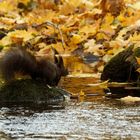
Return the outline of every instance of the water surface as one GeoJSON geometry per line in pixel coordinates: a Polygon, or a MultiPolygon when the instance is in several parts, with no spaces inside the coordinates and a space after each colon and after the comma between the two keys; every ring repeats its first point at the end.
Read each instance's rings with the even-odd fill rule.
{"type": "Polygon", "coordinates": [[[82,140],[117,139],[124,139],[139,140],[140,136],[140,103],[125,103],[119,100],[113,99],[108,99],[104,97],[102,90],[95,86],[93,87],[87,85],[93,83],[97,83],[98,79],[91,77],[81,77],[83,78],[75,77],[69,77],[61,80],[60,86],[74,93],[78,93],[82,91],[89,94],[89,95],[85,97],[81,100],[81,98],[77,98],[66,102],[64,108],[58,110],[54,109],[50,110],[37,110],[26,108],[18,108],[14,107],[12,108],[7,108],[3,107],[0,111],[0,129],[2,137],[5,137],[5,139],[13,139],[22,140],[20,139],[29,140],[44,140],[48,139],[53,140],[82,140]]]}

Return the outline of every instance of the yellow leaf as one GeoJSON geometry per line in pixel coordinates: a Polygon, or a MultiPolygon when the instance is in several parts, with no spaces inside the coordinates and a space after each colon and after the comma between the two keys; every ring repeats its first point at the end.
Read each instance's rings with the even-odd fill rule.
{"type": "Polygon", "coordinates": [[[105,20],[103,25],[106,24],[110,25],[114,20],[114,18],[110,13],[106,15],[105,20]]]}
{"type": "Polygon", "coordinates": [[[71,41],[73,44],[77,44],[81,42],[82,40],[81,36],[77,34],[74,34],[72,38],[71,37],[71,41]]]}
{"type": "Polygon", "coordinates": [[[12,43],[12,41],[10,37],[8,36],[6,36],[0,40],[0,45],[2,46],[6,46],[12,43]]]}
{"type": "Polygon", "coordinates": [[[9,1],[0,1],[0,12],[7,12],[11,11],[15,9],[14,6],[9,2],[11,1],[7,2],[9,1]]]}
{"type": "Polygon", "coordinates": [[[99,84],[99,87],[105,89],[109,88],[108,87],[108,81],[109,80],[105,81],[99,84]]]}
{"type": "Polygon", "coordinates": [[[111,24],[114,20],[114,17],[109,14],[105,17],[105,20],[101,27],[100,33],[101,32],[103,32],[105,35],[110,36],[115,34],[115,32],[113,28],[112,29],[111,24]]]}
{"type": "Polygon", "coordinates": [[[87,52],[91,52],[94,48],[94,46],[96,45],[95,42],[97,42],[93,39],[88,40],[84,45],[84,48],[89,49],[91,49],[87,52]]]}
{"type": "Polygon", "coordinates": [[[80,94],[80,96],[85,96],[85,94],[81,89],[80,94]]]}
{"type": "Polygon", "coordinates": [[[136,59],[139,66],[140,64],[140,58],[138,57],[136,57],[136,59]]]}
{"type": "Polygon", "coordinates": [[[126,19],[123,14],[121,14],[116,18],[121,22],[127,21],[126,20],[126,19]]]}
{"type": "Polygon", "coordinates": [[[125,97],[120,99],[120,100],[126,103],[131,103],[140,102],[140,97],[136,97],[129,96],[125,97]]]}
{"type": "Polygon", "coordinates": [[[10,43],[15,43],[20,41],[24,41],[24,42],[31,39],[32,38],[33,38],[32,32],[28,32],[24,30],[16,30],[12,32],[10,32],[6,35],[8,36],[6,36],[0,40],[0,45],[5,46],[12,44],[10,43]]]}
{"type": "Polygon", "coordinates": [[[140,69],[139,67],[136,71],[139,73],[140,73],[140,69]]]}
{"type": "Polygon", "coordinates": [[[81,4],[82,0],[70,0],[69,3],[73,5],[75,7],[77,7],[81,4]]]}
{"type": "Polygon", "coordinates": [[[83,34],[82,33],[91,35],[95,35],[97,31],[98,27],[99,26],[91,25],[87,25],[83,27],[79,30],[79,33],[83,34]]]}
{"type": "Polygon", "coordinates": [[[110,38],[108,35],[102,32],[100,34],[99,32],[96,36],[96,39],[99,40],[106,39],[104,40],[109,40],[110,38]]]}
{"type": "Polygon", "coordinates": [[[140,34],[138,34],[135,32],[133,36],[130,36],[130,41],[140,41],[140,34]]]}
{"type": "Polygon", "coordinates": [[[26,5],[31,1],[29,0],[19,0],[19,2],[24,4],[26,5]]]}
{"type": "Polygon", "coordinates": [[[140,10],[140,2],[136,2],[135,4],[131,6],[133,8],[137,10],[140,10]]]}
{"type": "Polygon", "coordinates": [[[102,27],[100,32],[103,32],[105,35],[110,36],[115,34],[115,32],[113,28],[109,25],[104,25],[106,26],[102,27]]]}
{"type": "Polygon", "coordinates": [[[68,3],[67,3],[63,4],[63,6],[61,7],[60,14],[62,15],[66,15],[70,14],[74,12],[75,8],[72,4],[68,3]]]}
{"type": "Polygon", "coordinates": [[[125,15],[125,13],[120,14],[120,17],[119,15],[118,19],[121,23],[122,26],[127,27],[125,26],[130,26],[134,24],[136,23],[134,22],[137,22],[140,18],[140,16],[139,11],[134,10],[136,11],[133,10],[129,12],[128,10],[129,10],[129,9],[126,11],[128,14],[127,18],[125,15]]]}
{"type": "Polygon", "coordinates": [[[110,45],[112,49],[111,48],[108,52],[107,50],[107,54],[110,54],[115,55],[124,50],[124,48],[123,48],[121,43],[118,41],[110,41],[110,45]]]}
{"type": "Polygon", "coordinates": [[[107,89],[108,87],[108,82],[109,84],[108,80],[105,81],[101,83],[93,84],[88,84],[88,86],[97,87],[104,89],[107,89]]]}
{"type": "Polygon", "coordinates": [[[23,38],[23,41],[26,41],[32,38],[33,38],[32,32],[29,32],[25,30],[16,30],[16,31],[8,33],[8,37],[9,35],[12,39],[12,37],[19,38],[23,38]]]}

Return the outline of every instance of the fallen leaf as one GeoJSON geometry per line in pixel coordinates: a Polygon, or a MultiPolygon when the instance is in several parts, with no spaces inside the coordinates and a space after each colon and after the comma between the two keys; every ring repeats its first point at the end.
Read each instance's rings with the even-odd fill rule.
{"type": "Polygon", "coordinates": [[[139,57],[135,57],[137,61],[138,65],[140,65],[140,58],[139,57]]]}

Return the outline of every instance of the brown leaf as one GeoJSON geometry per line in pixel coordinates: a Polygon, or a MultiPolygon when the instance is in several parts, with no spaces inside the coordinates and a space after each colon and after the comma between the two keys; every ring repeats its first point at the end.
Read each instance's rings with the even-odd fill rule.
{"type": "Polygon", "coordinates": [[[103,15],[104,15],[108,12],[115,16],[119,15],[122,10],[123,10],[124,6],[124,0],[102,0],[100,5],[102,10],[103,15]]]}

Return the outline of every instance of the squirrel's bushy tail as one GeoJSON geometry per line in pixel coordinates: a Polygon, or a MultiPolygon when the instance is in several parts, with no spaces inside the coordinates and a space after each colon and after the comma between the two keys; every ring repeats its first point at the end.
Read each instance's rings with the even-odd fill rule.
{"type": "Polygon", "coordinates": [[[15,76],[18,72],[21,76],[28,75],[33,79],[44,81],[47,84],[55,86],[57,85],[61,77],[62,76],[66,76],[68,73],[67,69],[64,66],[63,60],[61,56],[59,54],[56,49],[53,49],[54,53],[54,59],[55,62],[49,61],[51,60],[46,60],[44,57],[40,59],[35,59],[37,58],[25,49],[21,48],[13,48],[9,49],[2,58],[0,64],[0,69],[2,77],[6,82],[9,82],[15,79],[15,76]],[[58,57],[55,56],[56,55],[58,55],[58,57]]]}
{"type": "Polygon", "coordinates": [[[37,67],[36,58],[24,49],[20,48],[10,48],[4,55],[1,60],[0,64],[0,68],[1,74],[3,79],[7,82],[11,81],[15,79],[15,75],[18,73],[22,73],[24,75],[28,74],[29,75],[34,75],[35,71],[35,70],[37,67]]]}

